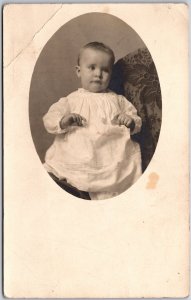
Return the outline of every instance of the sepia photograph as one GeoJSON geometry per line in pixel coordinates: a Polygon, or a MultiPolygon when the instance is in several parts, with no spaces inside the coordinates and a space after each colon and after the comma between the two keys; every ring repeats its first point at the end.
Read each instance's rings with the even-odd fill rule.
{"type": "Polygon", "coordinates": [[[36,63],[31,81],[29,101],[29,113],[32,137],[39,157],[50,176],[61,188],[77,197],[89,200],[99,200],[111,198],[123,192],[136,182],[145,170],[153,156],[158,140],[161,126],[162,104],[160,85],[155,64],[148,49],[140,37],[128,24],[116,17],[105,13],[88,13],[75,18],[66,23],[51,37],[42,50],[36,63]]]}
{"type": "Polygon", "coordinates": [[[3,293],[6,298],[26,299],[95,298],[99,299],[130,298],[182,298],[189,296],[189,126],[188,113],[189,109],[188,76],[189,65],[188,54],[188,6],[183,3],[139,3],[29,4],[4,4],[3,11],[3,95],[4,175],[3,224],[3,293]]]}

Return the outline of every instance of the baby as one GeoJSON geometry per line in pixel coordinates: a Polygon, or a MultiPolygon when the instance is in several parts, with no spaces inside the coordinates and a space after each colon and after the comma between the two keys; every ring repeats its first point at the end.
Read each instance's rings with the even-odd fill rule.
{"type": "Polygon", "coordinates": [[[113,51],[107,46],[98,42],[91,42],[83,47],[80,51],[76,68],[76,72],[81,81],[81,88],[65,97],[60,99],[57,103],[53,104],[43,119],[46,130],[55,135],[55,139],[52,145],[47,151],[45,158],[45,167],[48,172],[53,174],[57,180],[61,180],[65,179],[67,183],[80,190],[88,192],[91,199],[95,200],[111,198],[123,192],[131,186],[141,175],[141,157],[139,145],[131,140],[131,135],[140,131],[142,122],[133,105],[123,96],[115,93],[108,89],[109,84],[115,59],[113,51]]]}

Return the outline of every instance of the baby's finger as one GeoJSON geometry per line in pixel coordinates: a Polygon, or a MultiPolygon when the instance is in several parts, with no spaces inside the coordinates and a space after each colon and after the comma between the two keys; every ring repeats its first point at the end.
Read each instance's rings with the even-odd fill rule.
{"type": "Polygon", "coordinates": [[[114,119],[117,120],[118,119],[120,115],[118,114],[114,116],[114,119]]]}
{"type": "Polygon", "coordinates": [[[79,115],[77,115],[77,122],[78,126],[81,126],[82,124],[81,116],[79,115]]]}
{"type": "Polygon", "coordinates": [[[85,119],[82,115],[81,118],[84,122],[87,122],[86,117],[85,119]]]}
{"type": "Polygon", "coordinates": [[[118,124],[119,126],[123,125],[123,123],[121,119],[122,118],[118,119],[118,124]]]}
{"type": "Polygon", "coordinates": [[[72,115],[73,119],[73,124],[75,125],[79,125],[79,119],[78,114],[74,114],[72,115]]]}
{"type": "Polygon", "coordinates": [[[121,114],[118,118],[120,126],[121,125],[125,124],[124,123],[124,116],[122,115],[121,114]]]}
{"type": "Polygon", "coordinates": [[[77,120],[76,114],[72,114],[72,116],[71,114],[72,120],[74,123],[78,121],[77,120]]]}
{"type": "Polygon", "coordinates": [[[75,119],[78,126],[81,126],[82,124],[82,116],[78,114],[75,114],[75,119]]]}
{"type": "Polygon", "coordinates": [[[87,122],[86,118],[82,117],[84,116],[79,116],[81,117],[81,126],[84,126],[87,122]]]}
{"type": "Polygon", "coordinates": [[[82,126],[87,126],[87,121],[84,117],[82,120],[82,126]]]}
{"type": "Polygon", "coordinates": [[[127,120],[124,122],[125,126],[129,127],[128,126],[130,125],[130,121],[128,120],[127,120]]]}
{"type": "Polygon", "coordinates": [[[116,114],[112,120],[113,123],[116,123],[118,120],[119,114],[117,114],[117,116],[116,114]]]}

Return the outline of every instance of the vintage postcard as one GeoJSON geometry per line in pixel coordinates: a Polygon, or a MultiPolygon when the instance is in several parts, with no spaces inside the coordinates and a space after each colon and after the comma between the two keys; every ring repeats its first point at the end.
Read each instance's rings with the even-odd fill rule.
{"type": "Polygon", "coordinates": [[[4,163],[4,296],[11,298],[135,298],[186,297],[189,293],[189,199],[188,120],[188,8],[186,4],[125,4],[9,4],[4,6],[3,15],[4,163]]]}

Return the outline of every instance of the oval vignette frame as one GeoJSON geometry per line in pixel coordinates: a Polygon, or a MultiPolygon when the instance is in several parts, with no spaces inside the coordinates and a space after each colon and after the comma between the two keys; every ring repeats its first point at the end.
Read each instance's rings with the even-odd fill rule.
{"type": "Polygon", "coordinates": [[[32,76],[29,97],[29,118],[32,138],[38,155],[43,164],[46,151],[53,142],[54,136],[46,132],[43,123],[42,118],[52,104],[77,89],[80,85],[75,73],[75,67],[79,50],[84,45],[92,41],[97,41],[102,42],[111,47],[115,53],[116,61],[111,81],[110,88],[119,94],[123,94],[132,102],[136,108],[143,121],[143,126],[141,135],[136,135],[135,140],[139,142],[141,146],[142,157],[144,161],[143,166],[143,173],[149,164],[153,156],[157,145],[161,127],[162,113],[162,103],[160,85],[155,65],[149,51],[144,43],[137,33],[126,23],[117,17],[109,14],[96,12],[81,15],[72,19],[57,30],[51,38],[47,42],[41,52],[36,62],[32,76]],[[142,84],[142,93],[140,93],[139,102],[133,103],[138,85],[142,84]],[[157,90],[153,97],[153,92],[156,88],[157,90]],[[143,114],[147,111],[147,115],[143,114]]]}

